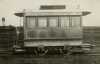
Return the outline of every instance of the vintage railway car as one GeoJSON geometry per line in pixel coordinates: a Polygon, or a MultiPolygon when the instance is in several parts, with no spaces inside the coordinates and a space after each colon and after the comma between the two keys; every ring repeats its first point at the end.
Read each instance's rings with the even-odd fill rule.
{"type": "Polygon", "coordinates": [[[91,46],[90,44],[86,44],[82,42],[82,16],[84,16],[90,14],[90,12],[86,11],[78,11],[74,12],[64,11],[45,10],[41,10],[37,11],[38,12],[24,10],[23,12],[19,13],[15,13],[16,16],[23,17],[24,21],[23,19],[24,35],[24,51],[26,51],[33,54],[33,53],[36,54],[46,54],[51,53],[49,54],[56,53],[65,54],[69,52],[69,51],[72,52],[83,52],[84,50],[88,50],[90,49],[86,49],[91,46]]]}

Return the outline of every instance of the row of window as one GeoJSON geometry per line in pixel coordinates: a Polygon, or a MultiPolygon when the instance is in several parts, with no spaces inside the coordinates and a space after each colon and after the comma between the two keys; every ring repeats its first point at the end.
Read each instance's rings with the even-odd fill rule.
{"type": "Polygon", "coordinates": [[[42,27],[66,27],[71,26],[76,27],[80,26],[81,23],[80,22],[81,18],[77,16],[78,17],[74,16],[76,17],[70,17],[66,16],[68,17],[27,17],[26,20],[27,21],[26,25],[30,28],[37,27],[35,26],[42,27]]]}

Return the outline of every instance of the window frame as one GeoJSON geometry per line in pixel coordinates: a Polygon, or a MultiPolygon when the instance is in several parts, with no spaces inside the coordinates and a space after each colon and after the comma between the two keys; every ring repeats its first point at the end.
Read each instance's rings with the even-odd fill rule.
{"type": "Polygon", "coordinates": [[[37,19],[37,27],[41,27],[39,25],[39,18],[42,17],[46,18],[46,26],[44,27],[48,27],[48,18],[44,16],[38,16],[37,19]]]}
{"type": "Polygon", "coordinates": [[[70,16],[59,16],[59,27],[64,28],[70,27],[70,16]],[[62,21],[61,17],[64,18],[62,17],[67,17],[67,21],[65,22],[68,22],[68,25],[64,26],[62,26],[62,21]]]}
{"type": "Polygon", "coordinates": [[[81,16],[70,16],[70,26],[73,27],[81,27],[81,16]],[[71,19],[76,17],[79,17],[78,24],[76,25],[73,25],[73,23],[75,24],[77,23],[74,23],[75,22],[78,20],[74,20],[75,21],[73,22],[72,20],[74,19],[71,19]]]}
{"type": "Polygon", "coordinates": [[[51,16],[46,18],[48,18],[47,22],[48,20],[48,27],[59,27],[59,16],[53,16],[51,17],[51,16]],[[56,25],[57,26],[50,26],[50,21],[51,23],[50,18],[56,18],[56,23],[55,21],[56,25]]]}
{"type": "Polygon", "coordinates": [[[26,26],[28,28],[32,28],[36,27],[37,18],[34,16],[26,16],[26,26]],[[34,24],[35,22],[34,26],[30,27],[29,23],[27,23],[30,21],[30,17],[33,17],[35,19],[34,24]],[[29,18],[29,20],[28,22],[27,18],[29,18]]]}

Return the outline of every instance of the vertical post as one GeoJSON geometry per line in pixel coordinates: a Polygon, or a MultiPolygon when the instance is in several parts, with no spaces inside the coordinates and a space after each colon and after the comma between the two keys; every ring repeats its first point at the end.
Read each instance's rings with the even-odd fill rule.
{"type": "Polygon", "coordinates": [[[2,17],[2,26],[5,26],[5,17],[2,17]]]}
{"type": "Polygon", "coordinates": [[[21,26],[21,16],[20,18],[20,28],[21,26]]]}

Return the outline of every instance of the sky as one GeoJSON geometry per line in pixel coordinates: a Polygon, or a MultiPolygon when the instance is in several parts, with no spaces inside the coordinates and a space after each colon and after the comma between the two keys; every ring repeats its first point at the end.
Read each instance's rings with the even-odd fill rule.
{"type": "Polygon", "coordinates": [[[80,9],[82,10],[89,11],[92,13],[88,15],[83,17],[83,26],[100,26],[100,17],[99,19],[100,15],[99,17],[100,13],[100,0],[0,0],[0,25],[2,25],[1,20],[2,17],[5,17],[6,19],[6,25],[10,25],[19,26],[20,24],[19,25],[20,21],[20,18],[16,17],[14,14],[15,12],[22,11],[24,9],[30,9],[37,10],[38,9],[40,5],[46,5],[46,4],[50,5],[48,4],[53,5],[51,4],[56,5],[54,4],[58,5],[56,4],[60,5],[63,4],[61,5],[65,4],[64,5],[69,4],[73,5],[71,4],[80,5],[80,9]]]}

